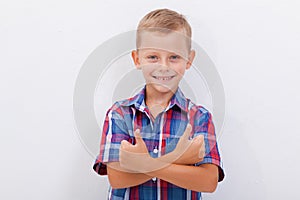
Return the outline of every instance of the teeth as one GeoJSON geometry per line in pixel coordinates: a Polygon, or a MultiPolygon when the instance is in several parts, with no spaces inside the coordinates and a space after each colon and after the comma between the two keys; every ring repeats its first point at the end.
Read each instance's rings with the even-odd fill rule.
{"type": "Polygon", "coordinates": [[[173,77],[172,76],[166,77],[159,77],[155,76],[156,79],[161,80],[169,80],[173,77]]]}

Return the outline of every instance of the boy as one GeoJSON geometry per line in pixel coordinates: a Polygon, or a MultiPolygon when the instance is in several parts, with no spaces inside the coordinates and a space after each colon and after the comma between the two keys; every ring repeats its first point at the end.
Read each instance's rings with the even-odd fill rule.
{"type": "Polygon", "coordinates": [[[218,181],[222,181],[224,177],[217,145],[212,116],[205,108],[196,105],[185,97],[178,86],[185,70],[189,69],[196,53],[191,49],[191,30],[190,26],[183,16],[174,11],[167,9],[158,9],[147,14],[139,23],[137,33],[137,50],[132,50],[132,57],[136,68],[142,71],[146,84],[138,94],[131,98],[116,102],[107,112],[102,134],[99,154],[92,169],[101,175],[107,175],[111,186],[109,193],[109,199],[143,199],[147,200],[188,199],[201,199],[201,192],[212,192],[216,189],[218,181]]]}

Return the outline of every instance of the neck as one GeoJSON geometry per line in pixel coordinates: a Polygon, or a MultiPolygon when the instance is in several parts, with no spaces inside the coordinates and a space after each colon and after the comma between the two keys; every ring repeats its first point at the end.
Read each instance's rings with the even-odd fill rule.
{"type": "Polygon", "coordinates": [[[155,91],[155,90],[147,85],[146,86],[146,100],[145,102],[148,107],[159,106],[165,108],[167,107],[171,99],[174,94],[174,92],[170,90],[167,92],[163,92],[165,93],[155,91]]]}

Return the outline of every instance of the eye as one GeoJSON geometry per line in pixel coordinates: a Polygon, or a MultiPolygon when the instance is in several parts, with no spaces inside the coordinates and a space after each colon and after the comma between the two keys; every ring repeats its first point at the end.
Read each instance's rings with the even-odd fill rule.
{"type": "Polygon", "coordinates": [[[175,61],[179,60],[180,58],[180,56],[178,55],[172,55],[171,57],[170,55],[170,60],[175,61]]]}
{"type": "Polygon", "coordinates": [[[149,59],[156,59],[158,57],[154,55],[151,55],[146,57],[149,59]]]}
{"type": "Polygon", "coordinates": [[[154,61],[158,60],[158,57],[155,55],[150,55],[146,57],[147,59],[148,60],[153,62],[154,61]]]}

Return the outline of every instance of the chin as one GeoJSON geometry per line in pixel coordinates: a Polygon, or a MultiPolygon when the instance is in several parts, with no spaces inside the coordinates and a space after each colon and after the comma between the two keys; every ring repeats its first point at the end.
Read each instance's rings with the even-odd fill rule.
{"type": "Polygon", "coordinates": [[[152,85],[148,85],[155,90],[160,93],[167,93],[172,92],[174,94],[176,91],[177,87],[171,87],[167,85],[155,84],[150,84],[152,85]]]}

